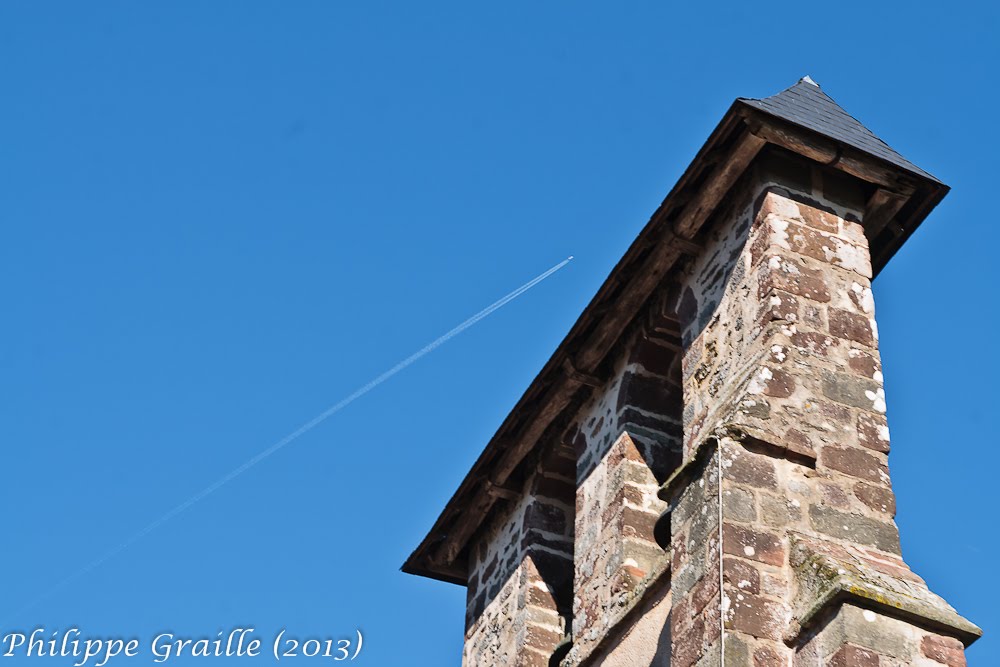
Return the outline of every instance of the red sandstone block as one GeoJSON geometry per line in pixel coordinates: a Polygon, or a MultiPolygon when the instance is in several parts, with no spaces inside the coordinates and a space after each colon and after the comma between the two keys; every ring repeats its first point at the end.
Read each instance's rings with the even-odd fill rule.
{"type": "Polygon", "coordinates": [[[926,584],[920,576],[913,572],[901,557],[856,545],[851,547],[852,553],[873,568],[889,575],[921,584],[926,584]]]}
{"type": "Polygon", "coordinates": [[[627,503],[632,505],[641,507],[644,503],[643,493],[640,488],[632,484],[623,484],[617,491],[614,496],[607,504],[607,506],[602,516],[603,525],[607,526],[610,522],[627,503]]]}
{"type": "Polygon", "coordinates": [[[827,232],[836,233],[838,230],[840,219],[835,215],[805,204],[800,204],[798,208],[801,216],[806,225],[815,229],[827,232]]]}
{"type": "Polygon", "coordinates": [[[823,503],[827,505],[843,509],[849,508],[851,504],[849,497],[841,485],[830,483],[825,483],[821,482],[820,486],[823,497],[823,503]]]}
{"type": "Polygon", "coordinates": [[[773,290],[759,300],[761,305],[758,317],[758,326],[765,326],[773,322],[798,322],[799,302],[795,296],[787,292],[773,290]]]}
{"type": "Polygon", "coordinates": [[[964,648],[961,642],[953,638],[932,634],[924,636],[921,645],[921,651],[927,657],[950,667],[966,667],[966,660],[964,654],[964,648]]]}
{"type": "Polygon", "coordinates": [[[786,667],[786,663],[777,650],[769,646],[761,645],[753,652],[753,663],[754,667],[786,667]]]}
{"type": "Polygon", "coordinates": [[[845,644],[833,655],[828,663],[829,667],[879,667],[880,661],[878,655],[871,651],[851,644],[845,644]]]}
{"type": "Polygon", "coordinates": [[[730,465],[724,469],[723,477],[728,480],[758,488],[773,489],[777,488],[777,481],[774,463],[769,459],[761,455],[739,450],[730,460],[730,465]]]}
{"type": "Polygon", "coordinates": [[[607,465],[609,469],[613,469],[625,461],[631,461],[643,463],[645,459],[636,442],[630,438],[626,433],[617,441],[606,456],[607,465]]]}
{"type": "Polygon", "coordinates": [[[530,582],[526,588],[525,601],[527,605],[556,611],[557,607],[556,601],[547,586],[543,588],[530,582]]]}
{"type": "Polygon", "coordinates": [[[838,235],[825,234],[808,226],[789,224],[786,230],[788,244],[793,251],[805,256],[855,272],[862,279],[870,278],[872,271],[867,245],[860,246],[838,235]]]}
{"type": "Polygon", "coordinates": [[[836,342],[833,337],[821,333],[810,331],[797,331],[790,337],[790,341],[793,346],[801,351],[818,356],[826,356],[829,349],[834,346],[836,342]]]}
{"type": "Polygon", "coordinates": [[[782,441],[788,451],[810,459],[815,460],[817,456],[816,452],[809,437],[797,429],[788,429],[784,435],[782,441]]]}
{"type": "Polygon", "coordinates": [[[823,466],[859,478],[874,482],[882,482],[888,475],[888,470],[886,464],[876,456],[858,448],[842,448],[827,446],[821,450],[819,460],[823,466]]]}
{"type": "Polygon", "coordinates": [[[767,370],[770,377],[763,380],[764,388],[764,394],[772,397],[781,398],[787,398],[793,394],[796,386],[794,377],[791,373],[775,368],[768,368],[767,370]]]}
{"type": "Polygon", "coordinates": [[[873,510],[894,516],[896,508],[894,493],[889,489],[882,486],[871,485],[863,482],[859,482],[854,485],[854,495],[867,506],[873,510]]]}
{"type": "Polygon", "coordinates": [[[837,308],[830,308],[828,313],[830,334],[839,338],[850,340],[870,347],[874,345],[874,339],[868,317],[837,308]]]}
{"type": "Polygon", "coordinates": [[[672,638],[671,667],[689,667],[700,658],[704,649],[705,639],[705,623],[699,616],[689,623],[683,623],[678,620],[672,622],[671,633],[672,638]]]}
{"type": "Polygon", "coordinates": [[[758,298],[762,299],[773,290],[779,290],[791,293],[800,297],[823,303],[830,302],[830,292],[822,273],[807,267],[786,257],[771,255],[765,260],[767,269],[762,269],[759,280],[758,289],[758,298]]]}
{"type": "Polygon", "coordinates": [[[627,506],[622,509],[622,537],[634,537],[655,543],[654,530],[655,524],[659,517],[657,514],[646,512],[627,506]]]}
{"type": "Polygon", "coordinates": [[[867,448],[884,453],[889,453],[890,443],[888,439],[888,429],[886,419],[883,415],[879,415],[863,412],[859,414],[857,421],[857,431],[860,444],[867,448]]]}
{"type": "Polygon", "coordinates": [[[706,647],[718,646],[716,643],[721,635],[722,630],[720,622],[720,614],[721,610],[720,605],[716,604],[707,606],[704,612],[705,624],[705,636],[704,643],[706,647]]]}
{"type": "Polygon", "coordinates": [[[787,228],[788,242],[792,250],[800,254],[805,255],[824,262],[829,262],[835,252],[834,242],[828,236],[809,226],[790,223],[787,228]]]}
{"type": "Polygon", "coordinates": [[[726,627],[748,634],[754,637],[776,640],[781,640],[785,624],[784,620],[785,610],[781,604],[756,595],[746,594],[740,599],[731,599],[729,612],[726,627]]]}
{"type": "Polygon", "coordinates": [[[532,648],[536,648],[543,652],[547,651],[550,652],[562,641],[562,634],[545,627],[530,623],[525,626],[525,634],[524,645],[532,648]]]}
{"type": "Polygon", "coordinates": [[[769,191],[764,195],[755,219],[755,225],[760,225],[770,214],[782,220],[804,220],[801,209],[807,207],[803,206],[783,195],[769,191]]]}
{"type": "Polygon", "coordinates": [[[747,592],[752,594],[756,594],[760,593],[760,575],[758,570],[750,563],[744,560],[736,558],[725,558],[723,564],[723,572],[724,580],[728,585],[741,592],[747,592]]]}
{"type": "Polygon", "coordinates": [[[723,523],[723,553],[781,567],[785,561],[785,549],[780,539],[775,535],[771,533],[753,530],[749,528],[728,523],[723,523]]]}
{"type": "Polygon", "coordinates": [[[848,364],[852,371],[857,374],[867,378],[873,378],[877,372],[881,371],[879,363],[871,354],[862,350],[854,348],[849,351],[848,356],[848,364]]]}
{"type": "Polygon", "coordinates": [[[674,637],[680,636],[679,633],[687,629],[695,620],[692,613],[690,600],[687,596],[681,599],[673,602],[670,615],[671,629],[674,637]]]}
{"type": "Polygon", "coordinates": [[[815,401],[815,405],[821,414],[825,419],[834,421],[840,424],[848,424],[851,419],[851,410],[847,407],[834,403],[822,401],[815,401]]]}

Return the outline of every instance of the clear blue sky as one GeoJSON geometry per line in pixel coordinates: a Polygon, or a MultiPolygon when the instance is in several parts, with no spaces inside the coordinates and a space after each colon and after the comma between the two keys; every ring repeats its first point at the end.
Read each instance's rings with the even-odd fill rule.
{"type": "Polygon", "coordinates": [[[998,9],[995,3],[705,3],[593,3],[65,2],[11,1],[0,4],[0,290],[0,439],[3,449],[0,619],[252,455],[482,307],[572,253],[577,260],[536,289],[451,342],[148,537],[0,628],[80,624],[89,634],[151,637],[162,630],[208,636],[237,624],[253,624],[266,639],[283,626],[300,635],[366,633],[362,665],[458,665],[462,640],[465,589],[401,574],[398,570],[494,431],[736,96],[770,96],[806,74],[908,158],[950,184],[954,190],[875,282],[893,445],[891,460],[905,558],[930,586],[988,633],[969,653],[972,665],[1000,664],[996,528],[997,450],[996,251],[998,9]]]}

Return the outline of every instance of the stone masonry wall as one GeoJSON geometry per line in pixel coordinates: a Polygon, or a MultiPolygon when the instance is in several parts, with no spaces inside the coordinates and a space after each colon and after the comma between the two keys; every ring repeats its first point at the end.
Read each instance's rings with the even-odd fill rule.
{"type": "Polygon", "coordinates": [[[654,525],[666,505],[657,498],[658,485],[679,465],[681,443],[679,365],[672,364],[677,352],[676,346],[650,332],[641,332],[627,346],[613,378],[594,395],[567,432],[567,438],[574,443],[577,457],[576,524],[576,549],[574,559],[573,648],[564,666],[584,663],[599,644],[610,639],[609,634],[627,632],[628,628],[616,628],[631,601],[665,570],[669,560],[654,538],[654,525]]]}
{"type": "Polygon", "coordinates": [[[568,631],[569,602],[572,592],[574,461],[570,450],[558,446],[546,455],[527,478],[518,501],[496,513],[473,545],[467,591],[466,631],[463,658],[463,666],[546,667],[551,655],[568,631]]]}
{"type": "Polygon", "coordinates": [[[963,643],[979,632],[932,592],[902,559],[888,468],[889,436],[871,284],[872,269],[861,217],[868,192],[857,182],[790,161],[776,170],[773,161],[756,165],[729,196],[711,224],[703,251],[686,266],[671,300],[658,293],[617,349],[617,360],[559,437],[542,445],[515,500],[499,503],[471,543],[464,666],[547,665],[557,648],[573,640],[561,667],[631,664],[711,667],[725,658],[726,667],[810,667],[814,665],[964,665],[963,643]]]}
{"type": "Polygon", "coordinates": [[[903,563],[894,518],[895,504],[888,473],[889,441],[870,278],[871,266],[859,212],[823,199],[821,191],[794,192],[764,181],[717,228],[710,245],[690,269],[678,310],[684,327],[684,449],[691,481],[673,496],[671,523],[673,558],[672,667],[718,664],[723,626],[727,665],[836,664],[795,657],[802,623],[812,623],[813,571],[794,568],[791,558],[792,544],[845,564],[834,571],[849,571],[866,580],[876,578],[929,608],[951,610],[903,563]]]}
{"type": "MultiPolygon", "coordinates": [[[[572,629],[574,647],[565,664],[574,665],[585,661],[620,619],[626,604],[667,569],[667,556],[653,536],[654,525],[666,506],[657,496],[659,485],[679,463],[682,436],[680,366],[676,361],[680,341],[651,328],[634,334],[621,348],[618,362],[610,377],[579,410],[554,448],[529,476],[517,500],[504,507],[476,537],[470,564],[464,665],[545,665],[555,648],[572,629]]],[[[631,627],[615,630],[626,635],[631,627]]]]}

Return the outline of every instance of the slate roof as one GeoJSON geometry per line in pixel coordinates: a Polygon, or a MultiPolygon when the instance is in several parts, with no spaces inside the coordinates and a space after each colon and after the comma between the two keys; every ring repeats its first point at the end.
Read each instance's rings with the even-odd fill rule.
{"type": "Polygon", "coordinates": [[[739,102],[795,124],[820,133],[852,147],[880,158],[898,167],[939,183],[938,179],[907,160],[874,134],[856,119],[845,111],[813,81],[808,77],[804,77],[799,82],[775,95],[763,99],[739,98],[739,102]]]}

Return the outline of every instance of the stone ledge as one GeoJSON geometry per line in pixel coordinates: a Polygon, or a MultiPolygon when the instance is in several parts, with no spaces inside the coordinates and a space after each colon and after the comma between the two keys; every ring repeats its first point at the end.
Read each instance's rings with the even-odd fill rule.
{"type": "Polygon", "coordinates": [[[794,571],[797,590],[793,602],[792,622],[786,633],[786,641],[793,644],[801,634],[822,616],[821,612],[838,604],[846,602],[958,639],[967,647],[982,635],[981,629],[960,615],[940,597],[930,591],[921,579],[907,569],[899,568],[899,574],[889,574],[845,547],[803,536],[792,536],[791,563],[794,571]]]}

